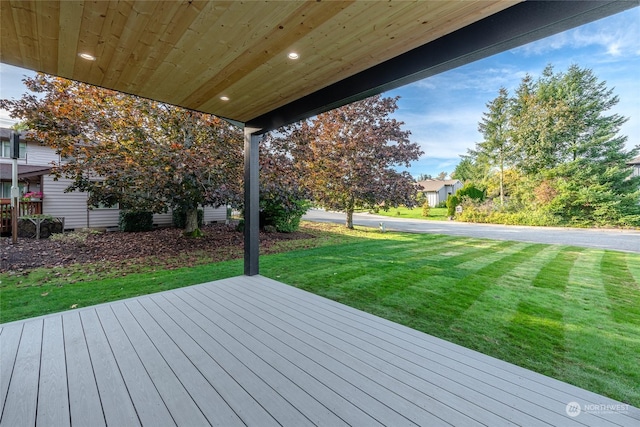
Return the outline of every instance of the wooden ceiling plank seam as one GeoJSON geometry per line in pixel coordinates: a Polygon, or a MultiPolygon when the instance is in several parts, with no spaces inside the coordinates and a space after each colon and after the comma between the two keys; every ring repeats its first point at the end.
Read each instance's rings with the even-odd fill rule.
{"type": "MultiPolygon", "coordinates": [[[[215,24],[208,33],[204,34],[201,40],[219,40],[219,28],[228,28],[225,38],[235,41],[237,45],[246,45],[252,34],[258,34],[261,38],[269,29],[264,27],[264,23],[269,21],[270,17],[278,22],[284,20],[299,7],[293,2],[283,4],[287,7],[272,8],[268,14],[259,14],[261,21],[255,24],[258,28],[251,29],[251,22],[247,20],[246,14],[236,12],[235,16],[224,15],[215,24]]],[[[218,41],[214,43],[215,49],[209,51],[207,56],[194,64],[190,63],[188,72],[196,75],[185,88],[191,93],[195,92],[203,84],[218,75],[240,55],[239,49],[231,45],[218,41]]]]}
{"type": "Polygon", "coordinates": [[[150,49],[149,43],[144,41],[143,37],[145,33],[151,32],[149,23],[153,21],[154,11],[164,4],[171,4],[174,2],[148,2],[132,1],[128,9],[121,12],[124,14],[124,21],[122,25],[122,30],[117,36],[117,42],[111,62],[109,63],[110,77],[104,81],[108,81],[109,85],[117,87],[125,92],[129,92],[134,88],[133,85],[122,82],[129,82],[139,71],[140,65],[144,60],[146,51],[150,49]]]}
{"type": "Polygon", "coordinates": [[[59,31],[53,23],[59,22],[59,9],[55,3],[40,1],[35,4],[36,10],[37,32],[41,41],[43,38],[46,43],[38,42],[40,60],[42,68],[51,68],[57,64],[58,48],[56,41],[57,40],[59,31]]]}
{"type": "MultiPolygon", "coordinates": [[[[458,22],[464,22],[464,25],[458,25],[455,27],[445,27],[447,28],[438,27],[432,29],[434,37],[429,37],[434,40],[459,29],[478,20],[478,10],[467,7],[451,15],[447,15],[447,20],[458,22]]],[[[423,39],[401,36],[402,41],[395,44],[390,44],[386,46],[385,50],[380,50],[374,60],[380,62],[392,58],[401,47],[406,46],[411,47],[407,51],[418,47],[424,44],[423,39]]],[[[505,5],[512,6],[523,1],[520,0],[496,2],[495,7],[484,11],[482,18],[489,16],[502,10],[506,9],[505,5]]]]}
{"type": "MultiPolygon", "coordinates": [[[[314,69],[312,73],[305,73],[303,79],[313,83],[317,75],[321,75],[328,72],[327,68],[332,70],[335,82],[353,73],[354,64],[360,64],[359,67],[366,68],[377,58],[366,54],[371,48],[371,44],[357,43],[358,49],[354,49],[354,43],[341,43],[344,36],[335,27],[359,28],[355,38],[371,32],[371,26],[380,26],[385,17],[389,16],[387,10],[381,10],[375,19],[371,16],[366,22],[362,22],[362,10],[353,11],[343,20],[339,20],[330,28],[318,28],[314,37],[326,37],[330,34],[334,38],[327,41],[329,45],[334,46],[338,43],[342,44],[340,50],[332,51],[334,56],[341,57],[343,65],[340,70],[336,71],[334,62],[329,58],[323,58],[324,67],[314,69]]],[[[288,73],[274,73],[275,80],[270,80],[270,89],[289,86],[300,82],[300,78],[294,80],[295,72],[299,74],[299,70],[288,73]]],[[[417,20],[415,10],[411,8],[395,8],[395,14],[400,23],[404,27],[417,20]]],[[[255,111],[255,106],[247,99],[238,99],[243,108],[236,113],[241,117],[250,117],[255,111]]],[[[231,88],[231,92],[245,93],[251,86],[255,86],[258,82],[247,78],[231,88]]],[[[296,86],[296,93],[308,94],[317,89],[310,83],[296,86]]],[[[269,107],[275,108],[290,102],[292,97],[278,96],[269,107]]],[[[440,9],[447,9],[448,14],[450,7],[439,6],[419,13],[420,21],[428,14],[440,9]]],[[[203,109],[207,110],[214,106],[212,101],[203,105],[203,109]]],[[[431,41],[435,36],[424,40],[431,41]]],[[[407,29],[405,31],[410,32],[414,29],[407,29]]],[[[264,73],[258,72],[254,75],[259,75],[264,73]]],[[[289,68],[298,70],[295,66],[289,68]]],[[[404,47],[408,51],[411,47],[404,47]]]]}
{"type": "MultiPolygon", "coordinates": [[[[363,22],[361,16],[363,11],[365,11],[368,6],[357,3],[350,5],[351,8],[357,7],[358,9],[351,12],[349,17],[344,18],[354,22],[353,27],[358,28],[362,27],[363,22]]],[[[225,105],[216,98],[218,97],[212,97],[204,104],[208,107],[213,104],[224,110],[225,105]]],[[[275,56],[271,61],[275,60],[287,66],[285,68],[297,68],[286,63],[289,61],[283,54],[282,58],[279,56],[275,56]]],[[[336,33],[335,29],[331,28],[323,31],[326,31],[326,33],[331,34],[338,40],[340,40],[341,35],[336,33]]],[[[386,9],[382,9],[378,14],[378,19],[381,19],[389,13],[386,9]]],[[[252,80],[249,84],[254,87],[264,79],[260,78],[257,80],[252,80]]],[[[301,48],[311,56],[317,56],[312,51],[312,49],[307,49],[301,48]]],[[[242,106],[246,108],[249,103],[242,100],[236,100],[234,97],[234,101],[241,101],[242,106]]],[[[339,22],[334,25],[340,27],[344,25],[343,20],[339,20],[339,22]]],[[[369,27],[362,29],[362,33],[366,35],[369,31],[369,27]]],[[[393,3],[397,5],[411,5],[410,3],[393,3]]],[[[228,91],[233,95],[235,85],[228,91]]],[[[282,103],[281,99],[275,100],[275,102],[282,103]]],[[[318,31],[318,29],[314,29],[314,33],[318,31]]],[[[398,6],[395,6],[394,9],[398,9],[398,6]]],[[[301,45],[301,43],[296,43],[296,45],[301,45]]],[[[269,65],[270,61],[265,64],[269,65]]],[[[277,73],[279,77],[281,73],[277,73]]],[[[325,37],[322,34],[321,37],[325,37]]],[[[251,73],[252,76],[255,73],[251,73]]]]}
{"type": "MultiPolygon", "coordinates": [[[[271,34],[279,23],[286,22],[295,11],[288,8],[280,7],[271,9],[268,14],[262,14],[259,21],[248,23],[250,32],[239,28],[239,30],[250,35],[245,42],[246,43],[259,38],[269,39],[271,34]]],[[[211,55],[199,63],[200,68],[193,70],[197,77],[192,83],[192,92],[198,89],[204,82],[220,72],[224,67],[217,66],[212,69],[211,63],[221,62],[228,65],[232,59],[238,56],[238,49],[233,49],[227,40],[217,42],[226,46],[219,56],[211,55]],[[204,73],[210,70],[215,72],[215,74],[210,72],[204,73]],[[207,77],[202,77],[208,74],[212,74],[207,77]]],[[[242,34],[235,35],[233,32],[228,34],[225,38],[232,39],[242,36],[242,34]]],[[[276,30],[279,31],[286,31],[286,28],[276,30]]],[[[219,36],[214,35],[214,39],[219,36]]]]}
{"type": "MultiPolygon", "coordinates": [[[[231,66],[225,67],[219,75],[212,79],[182,101],[187,104],[198,108],[210,98],[216,95],[241,78],[250,70],[269,58],[282,52],[292,44],[292,38],[288,36],[289,32],[279,35],[276,30],[274,36],[277,40],[271,43],[271,50],[261,50],[259,44],[253,44],[245,49],[249,52],[256,51],[255,55],[241,55],[231,66]]],[[[303,3],[304,9],[313,9],[318,10],[318,14],[312,15],[307,11],[308,16],[299,26],[304,25],[305,29],[304,32],[307,33],[328,20],[341,10],[342,2],[337,5],[329,3],[334,7],[328,8],[325,3],[303,3]]],[[[292,15],[290,20],[283,24],[286,29],[290,22],[293,26],[293,20],[299,20],[298,16],[292,15]]]]}
{"type": "MultiPolygon", "coordinates": [[[[195,46],[214,44],[213,48],[209,50],[204,58],[210,58],[214,61],[199,58],[194,62],[189,64],[190,72],[196,76],[201,75],[213,65],[213,69],[208,73],[214,73],[228,65],[236,57],[229,54],[230,46],[224,46],[217,42],[220,28],[229,28],[234,40],[241,40],[247,29],[234,23],[244,15],[239,3],[234,3],[220,14],[214,10],[215,22],[209,23],[210,15],[205,12],[200,14],[197,20],[173,46],[158,66],[158,70],[145,84],[143,88],[170,87],[176,84],[175,74],[182,61],[179,58],[195,46]],[[205,31],[199,30],[206,27],[205,31]]],[[[202,80],[211,78],[208,76],[201,76],[202,80]]],[[[191,82],[191,86],[196,86],[197,82],[191,82]]]]}
{"type": "MultiPolygon", "coordinates": [[[[360,67],[366,68],[372,60],[369,55],[361,53],[361,51],[369,51],[371,46],[366,43],[357,43],[358,49],[354,49],[354,42],[350,40],[344,44],[344,36],[335,28],[319,29],[322,34],[316,35],[316,37],[334,36],[334,40],[329,40],[328,44],[335,47],[331,50],[334,56],[340,57],[343,64],[340,70],[336,72],[335,63],[331,58],[324,58],[325,67],[320,70],[316,68],[314,72],[319,75],[325,73],[325,68],[329,68],[333,71],[335,82],[353,73],[354,65],[358,63],[360,67]],[[335,48],[336,44],[340,44],[341,48],[335,48]]],[[[367,22],[362,22],[360,10],[350,14],[350,19],[343,21],[338,20],[334,27],[360,28],[354,36],[356,38],[371,32],[371,27],[376,26],[380,27],[385,17],[389,16],[388,10],[381,10],[376,19],[368,16],[367,22]]],[[[402,18],[399,25],[404,27],[417,20],[415,10],[407,7],[400,9],[396,7],[393,13],[398,19],[402,18]]],[[[291,76],[283,75],[283,79],[272,81],[270,87],[278,87],[292,84],[291,76]]],[[[297,93],[310,93],[318,88],[306,83],[297,89],[297,93]]],[[[273,101],[281,105],[272,104],[271,107],[277,107],[288,102],[293,98],[281,96],[273,101]]],[[[254,107],[243,101],[244,109],[238,112],[241,117],[252,113],[248,108],[254,107]]],[[[422,17],[439,9],[447,8],[438,2],[438,7],[433,7],[418,15],[422,17]]],[[[316,78],[306,73],[303,80],[312,81],[316,78]]],[[[246,85],[254,85],[256,82],[246,81],[246,85]]],[[[282,73],[275,73],[280,77],[282,73]]],[[[210,105],[206,104],[204,110],[210,105]]],[[[383,29],[378,27],[378,31],[383,29]]],[[[242,92],[242,88],[237,91],[242,92]]]]}
{"type": "MultiPolygon", "coordinates": [[[[105,1],[103,2],[98,1],[92,3],[92,7],[83,9],[82,23],[80,29],[76,55],[84,52],[95,56],[95,49],[100,39],[100,30],[103,26],[104,18],[106,15],[110,2],[105,1]]],[[[73,74],[84,76],[85,80],[94,81],[90,79],[91,73],[91,68],[95,65],[95,61],[84,60],[76,56],[73,74]]]]}
{"type": "MultiPolygon", "coordinates": [[[[268,14],[263,15],[261,20],[254,25],[262,28],[262,30],[258,35],[256,30],[253,39],[257,37],[270,38],[269,34],[275,31],[278,32],[287,30],[284,25],[274,24],[272,23],[286,23],[290,18],[290,16],[297,13],[294,9],[285,13],[285,9],[278,8],[273,10],[268,14]]],[[[211,64],[222,63],[230,64],[232,59],[238,55],[237,51],[232,51],[226,49],[227,53],[221,56],[222,60],[217,60],[213,56],[208,63],[203,63],[203,68],[208,69],[208,73],[202,73],[194,80],[190,86],[192,92],[197,90],[204,83],[209,80],[214,76],[219,76],[224,67],[211,68],[211,64]],[[228,54],[230,51],[233,55],[228,54]]],[[[211,97],[207,102],[214,102],[219,106],[223,108],[229,106],[229,104],[220,100],[218,95],[224,94],[231,97],[234,101],[237,97],[233,90],[228,90],[232,85],[222,89],[220,93],[211,97]]],[[[289,61],[284,53],[280,54],[274,54],[273,57],[289,61]]],[[[254,91],[259,91],[259,86],[254,86],[254,91]]],[[[264,94],[256,93],[261,98],[264,94]]],[[[269,48],[265,46],[265,50],[269,51],[269,48]]],[[[284,48],[288,52],[291,48],[284,48]]],[[[255,71],[255,68],[250,71],[255,71]]]]}
{"type": "Polygon", "coordinates": [[[21,59],[20,48],[20,43],[12,46],[7,44],[9,40],[18,40],[18,35],[14,19],[12,19],[13,11],[9,2],[0,1],[0,57],[2,61],[8,64],[19,64],[21,59]]]}
{"type": "Polygon", "coordinates": [[[37,27],[35,17],[35,13],[33,9],[33,1],[29,2],[12,2],[12,14],[13,18],[16,23],[15,27],[17,36],[20,41],[20,47],[19,49],[20,55],[25,61],[29,68],[41,69],[41,65],[37,58],[38,49],[37,44],[37,34],[33,31],[37,31],[37,27]],[[13,6],[17,3],[17,6],[13,6]]]}
{"type": "MultiPolygon", "coordinates": [[[[231,5],[220,13],[214,9],[212,12],[217,17],[214,23],[208,23],[206,12],[198,14],[192,25],[186,28],[183,35],[170,45],[166,53],[157,63],[157,67],[149,79],[146,79],[142,88],[143,91],[156,88],[163,88],[166,93],[171,93],[177,83],[175,75],[179,65],[183,61],[182,56],[189,48],[187,47],[197,44],[201,39],[210,40],[215,40],[221,22],[233,21],[234,14],[238,17],[243,16],[243,11],[240,7],[241,3],[233,2],[231,5]],[[200,28],[207,28],[202,32],[200,28]]],[[[231,24],[228,26],[241,34],[243,29],[238,26],[231,24]]],[[[220,69],[225,65],[224,59],[220,57],[216,60],[220,69]]],[[[229,57],[230,62],[234,57],[229,57]]],[[[227,49],[221,49],[222,52],[227,49]]]]}
{"type": "Polygon", "coordinates": [[[423,23],[423,19],[414,19],[409,22],[405,22],[404,25],[410,26],[415,29],[418,28],[423,31],[406,31],[405,28],[400,28],[394,32],[389,34],[390,39],[402,39],[403,43],[394,44],[387,47],[394,46],[390,49],[396,49],[402,46],[408,46],[407,51],[417,47],[425,43],[425,40],[432,41],[444,35],[459,29],[471,23],[507,8],[524,0],[500,0],[491,2],[484,1],[476,2],[466,2],[458,8],[440,8],[432,10],[429,16],[429,22],[423,23]],[[467,18],[474,15],[475,19],[471,20],[459,21],[458,18],[467,18]],[[422,34],[430,34],[430,36],[425,38],[422,34]]]}
{"type": "MultiPolygon", "coordinates": [[[[162,64],[170,53],[175,45],[187,34],[192,25],[196,25],[197,20],[205,13],[207,7],[216,8],[217,4],[207,2],[202,5],[198,4],[202,8],[189,7],[183,12],[183,16],[179,19],[173,19],[179,12],[179,4],[172,5],[176,10],[165,15],[160,13],[154,18],[160,22],[161,34],[156,43],[148,52],[141,65],[138,73],[132,81],[132,86],[140,88],[144,90],[145,85],[153,81],[155,77],[160,71],[158,64],[162,64]]],[[[194,6],[195,2],[189,6],[194,6]]],[[[150,35],[145,35],[146,39],[150,35]]],[[[154,87],[153,82],[150,87],[154,87]]]]}
{"type": "Polygon", "coordinates": [[[201,2],[196,3],[164,2],[157,2],[158,8],[147,23],[148,29],[138,36],[139,42],[130,53],[138,65],[135,69],[127,68],[118,81],[118,85],[126,85],[129,89],[144,92],[143,86],[148,83],[144,76],[152,76],[158,72],[160,62],[167,54],[159,55],[158,51],[170,52],[171,47],[165,45],[165,39],[168,29],[175,27],[184,32],[198,16],[201,10],[194,5],[202,6],[201,2]]]}
{"type": "Polygon", "coordinates": [[[126,23],[133,7],[133,3],[126,1],[121,1],[116,3],[112,3],[108,9],[104,20],[100,39],[97,46],[95,47],[96,51],[97,63],[95,68],[99,70],[101,74],[98,80],[100,86],[108,86],[113,83],[121,73],[123,67],[122,63],[118,63],[117,56],[118,49],[121,44],[121,38],[120,34],[125,30],[126,23]]]}
{"type": "Polygon", "coordinates": [[[261,116],[246,120],[247,126],[259,128],[264,132],[376,94],[381,93],[489,56],[628,9],[638,5],[623,1],[576,2],[531,2],[527,1],[515,5],[455,32],[345,79],[261,116]]]}
{"type": "Polygon", "coordinates": [[[75,63],[78,58],[78,50],[80,31],[84,9],[84,2],[76,1],[64,1],[58,3],[59,11],[57,52],[58,50],[58,64],[57,62],[58,75],[69,78],[73,78],[73,71],[75,67],[75,63]]]}

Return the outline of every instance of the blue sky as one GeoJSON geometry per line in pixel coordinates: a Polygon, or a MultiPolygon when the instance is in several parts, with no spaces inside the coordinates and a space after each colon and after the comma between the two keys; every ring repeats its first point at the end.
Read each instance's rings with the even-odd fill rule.
{"type": "MultiPolygon", "coordinates": [[[[452,173],[463,154],[481,140],[481,136],[477,131],[477,124],[486,108],[485,104],[496,97],[500,87],[504,86],[511,92],[518,86],[523,76],[527,73],[536,78],[548,64],[552,64],[556,71],[564,71],[572,64],[591,69],[600,80],[604,80],[620,99],[619,104],[610,113],[617,113],[629,118],[620,133],[629,137],[627,148],[640,144],[640,8],[636,7],[630,10],[539,41],[467,65],[420,81],[386,93],[387,96],[400,96],[399,107],[394,116],[405,123],[404,129],[412,131],[411,139],[420,145],[425,154],[408,169],[412,175],[427,174],[436,175],[442,171],[452,173]]],[[[0,64],[0,98],[19,98],[26,89],[20,81],[25,74],[32,75],[30,71],[0,64]]],[[[11,125],[6,112],[0,111],[0,126],[11,125]]]]}
{"type": "Polygon", "coordinates": [[[389,96],[400,96],[399,107],[394,116],[405,123],[404,129],[412,131],[412,141],[419,143],[425,153],[409,170],[412,175],[427,174],[436,175],[442,171],[452,173],[463,154],[483,139],[476,129],[488,102],[497,96],[502,85],[512,93],[527,73],[534,77],[539,76],[547,64],[552,64],[557,72],[564,71],[572,64],[592,69],[600,81],[604,80],[620,99],[618,105],[610,111],[628,117],[629,121],[622,127],[621,134],[628,136],[627,148],[640,144],[640,8],[636,8],[577,28],[464,66],[385,93],[389,96]]]}

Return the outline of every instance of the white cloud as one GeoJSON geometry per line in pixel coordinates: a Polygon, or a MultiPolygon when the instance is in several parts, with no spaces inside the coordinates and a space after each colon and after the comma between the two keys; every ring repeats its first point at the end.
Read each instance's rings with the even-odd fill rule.
{"type": "Polygon", "coordinates": [[[586,26],[582,26],[526,45],[513,50],[513,52],[526,55],[540,55],[566,48],[576,49],[591,48],[597,48],[596,54],[610,57],[621,58],[640,55],[640,8],[635,8],[628,11],[597,21],[586,26]]]}

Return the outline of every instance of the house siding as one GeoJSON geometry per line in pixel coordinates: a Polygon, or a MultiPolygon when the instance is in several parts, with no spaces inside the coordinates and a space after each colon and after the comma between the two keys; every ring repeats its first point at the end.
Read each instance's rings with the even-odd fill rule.
{"type": "Polygon", "coordinates": [[[49,147],[45,146],[35,143],[31,143],[27,142],[26,159],[21,160],[22,164],[51,166],[53,161],[58,162],[59,160],[59,155],[54,150],[49,147]]]}
{"type": "MultiPolygon", "coordinates": [[[[442,186],[438,190],[432,189],[423,191],[429,204],[429,206],[433,207],[437,206],[440,202],[445,202],[450,194],[455,194],[458,189],[462,188],[462,183],[456,181],[452,184],[448,184],[442,181],[442,186]]],[[[435,181],[430,181],[429,184],[431,184],[435,181]]]]}
{"type": "MultiPolygon", "coordinates": [[[[43,175],[41,191],[46,195],[43,199],[43,213],[55,217],[64,218],[65,229],[69,230],[84,228],[104,228],[118,226],[120,209],[105,209],[95,208],[89,209],[87,204],[88,194],[84,192],[65,192],[73,180],[62,178],[55,180],[52,175],[43,175]]],[[[52,166],[52,162],[58,163],[60,159],[59,155],[49,147],[32,142],[27,142],[26,155],[24,159],[19,159],[18,164],[25,165],[52,166]]],[[[215,208],[208,206],[204,208],[204,224],[226,221],[226,207],[215,208]]],[[[168,213],[154,214],[153,219],[154,225],[160,227],[173,226],[172,213],[170,209],[168,213]]],[[[11,159],[1,158],[0,163],[10,163],[11,159]]]]}
{"type": "MultiPolygon", "coordinates": [[[[45,175],[43,190],[45,194],[43,201],[43,213],[51,216],[64,218],[65,229],[100,228],[114,227],[118,225],[120,209],[101,209],[97,208],[87,209],[88,193],[73,191],[65,194],[64,190],[73,182],[64,178],[55,181],[51,175],[45,175]]],[[[226,207],[215,208],[208,206],[204,208],[204,224],[226,221],[226,207]]],[[[154,225],[161,227],[172,226],[172,213],[170,209],[168,213],[154,214],[153,219],[154,225]]]]}
{"type": "Polygon", "coordinates": [[[71,180],[62,178],[56,182],[50,174],[43,177],[43,191],[44,195],[43,202],[43,214],[64,218],[65,229],[87,228],[89,223],[87,215],[87,193],[73,192],[65,193],[64,190],[70,185],[71,180]]]}

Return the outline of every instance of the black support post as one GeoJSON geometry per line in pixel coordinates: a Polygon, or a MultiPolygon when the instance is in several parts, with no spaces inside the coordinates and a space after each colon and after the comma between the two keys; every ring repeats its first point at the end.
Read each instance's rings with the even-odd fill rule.
{"type": "Polygon", "coordinates": [[[255,133],[258,129],[245,127],[244,132],[244,232],[244,275],[251,276],[259,274],[259,154],[259,144],[262,136],[255,133]]]}

